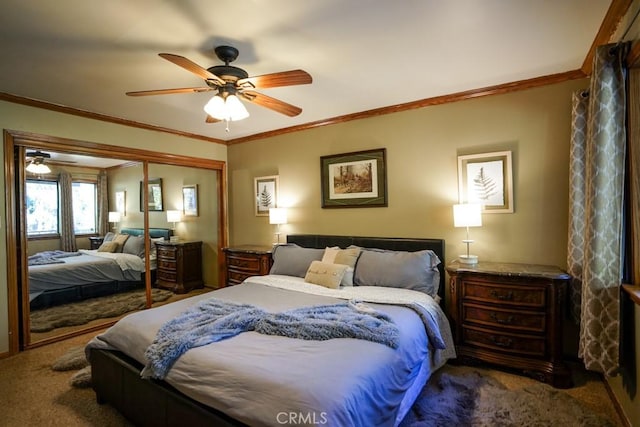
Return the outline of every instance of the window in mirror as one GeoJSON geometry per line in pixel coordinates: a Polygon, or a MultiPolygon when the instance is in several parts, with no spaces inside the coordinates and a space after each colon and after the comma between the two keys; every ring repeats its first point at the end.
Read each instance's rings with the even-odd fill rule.
{"type": "Polygon", "coordinates": [[[58,205],[58,185],[57,181],[41,180],[26,180],[26,202],[27,224],[27,234],[29,237],[59,234],[58,205]]]}
{"type": "Polygon", "coordinates": [[[75,234],[92,234],[96,233],[97,227],[97,211],[96,188],[96,184],[89,182],[72,182],[72,189],[73,216],[74,224],[74,230],[75,234]]]}

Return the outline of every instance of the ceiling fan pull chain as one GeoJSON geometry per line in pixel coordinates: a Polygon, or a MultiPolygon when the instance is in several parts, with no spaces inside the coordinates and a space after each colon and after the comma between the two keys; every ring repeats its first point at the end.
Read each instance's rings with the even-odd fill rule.
{"type": "Polygon", "coordinates": [[[228,134],[229,130],[230,132],[229,127],[229,122],[231,122],[227,119],[225,119],[225,122],[226,126],[225,130],[228,134]]]}

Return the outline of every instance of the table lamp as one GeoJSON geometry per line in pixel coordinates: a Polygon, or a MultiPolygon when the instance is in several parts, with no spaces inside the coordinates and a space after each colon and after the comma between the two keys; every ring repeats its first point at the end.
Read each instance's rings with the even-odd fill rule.
{"type": "Polygon", "coordinates": [[[462,241],[466,244],[467,249],[465,255],[459,255],[458,260],[461,264],[474,265],[478,263],[478,256],[469,254],[469,245],[474,242],[469,237],[469,227],[477,227],[482,225],[482,205],[478,204],[457,204],[453,206],[454,227],[466,227],[466,239],[462,241]]]}
{"type": "Polygon", "coordinates": [[[276,234],[275,232],[276,238],[276,244],[280,244],[280,224],[287,224],[287,212],[286,208],[269,208],[269,223],[277,225],[276,234]]]}

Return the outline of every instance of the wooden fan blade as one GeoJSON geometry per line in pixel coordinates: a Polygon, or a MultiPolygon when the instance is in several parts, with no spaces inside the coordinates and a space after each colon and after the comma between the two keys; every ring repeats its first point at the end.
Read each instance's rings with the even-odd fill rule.
{"type": "Polygon", "coordinates": [[[307,72],[297,69],[299,70],[294,70],[263,75],[250,77],[238,80],[236,85],[240,87],[251,87],[260,89],[295,85],[310,84],[312,81],[312,77],[307,72]]]}
{"type": "Polygon", "coordinates": [[[302,109],[298,107],[254,91],[244,91],[240,93],[243,98],[260,106],[268,108],[285,115],[292,117],[299,115],[302,111],[302,109]]]}
{"type": "Polygon", "coordinates": [[[131,96],[136,96],[159,95],[169,94],[184,93],[196,93],[210,91],[214,89],[207,87],[193,87],[191,88],[184,88],[166,89],[154,90],[138,91],[126,92],[126,95],[131,96]]]}
{"type": "Polygon", "coordinates": [[[205,122],[208,123],[215,123],[221,121],[209,115],[207,115],[205,122]]]}
{"type": "Polygon", "coordinates": [[[213,80],[221,85],[226,84],[223,80],[211,72],[186,58],[178,55],[166,53],[160,53],[159,56],[189,71],[206,80],[213,80]]]}

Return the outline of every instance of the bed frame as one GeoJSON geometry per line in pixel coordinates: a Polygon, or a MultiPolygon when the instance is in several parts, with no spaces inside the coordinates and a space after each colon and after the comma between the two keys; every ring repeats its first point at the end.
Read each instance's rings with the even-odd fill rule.
{"type": "MultiPolygon", "coordinates": [[[[139,426],[244,426],[244,424],[215,409],[208,407],[184,395],[163,381],[152,379],[142,379],[140,375],[143,365],[118,351],[92,349],[89,357],[92,369],[92,384],[98,404],[109,403],[130,421],[139,426]]],[[[444,240],[438,239],[383,238],[322,235],[300,235],[287,235],[287,241],[304,247],[323,248],[329,246],[346,247],[350,245],[383,249],[413,251],[429,249],[434,251],[442,262],[439,266],[440,274],[440,287],[441,305],[444,306],[444,277],[443,264],[445,260],[444,253],[444,240]]]]}
{"type": "MultiPolygon", "coordinates": [[[[92,298],[115,294],[136,289],[141,289],[145,287],[145,272],[143,272],[140,281],[111,281],[88,283],[71,287],[46,291],[41,294],[30,302],[30,310],[37,310],[64,304],[81,301],[92,298]]],[[[149,233],[151,238],[158,238],[162,237],[169,240],[173,233],[172,229],[156,228],[150,228],[149,233]]],[[[124,228],[119,232],[122,234],[127,234],[135,236],[144,235],[144,228],[124,228]]],[[[156,270],[151,270],[151,283],[155,283],[156,270]]]]}

